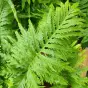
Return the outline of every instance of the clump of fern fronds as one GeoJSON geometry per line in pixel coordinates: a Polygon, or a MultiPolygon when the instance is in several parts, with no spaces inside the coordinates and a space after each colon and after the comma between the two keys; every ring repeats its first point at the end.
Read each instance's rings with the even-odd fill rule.
{"type": "Polygon", "coordinates": [[[75,40],[82,36],[81,30],[82,32],[82,26],[84,23],[85,22],[83,18],[79,16],[80,14],[80,10],[78,7],[78,3],[75,3],[71,5],[68,0],[64,5],[62,2],[58,5],[54,7],[54,5],[52,4],[48,6],[49,11],[45,12],[42,17],[42,18],[37,24],[37,26],[34,26],[34,25],[29,17],[27,21],[28,23],[28,29],[24,27],[21,23],[14,5],[11,0],[7,0],[7,2],[11,8],[15,19],[16,19],[18,26],[19,30],[15,31],[15,35],[14,33],[15,38],[10,36],[8,40],[4,40],[8,42],[7,44],[11,48],[7,48],[10,50],[3,54],[2,54],[4,62],[6,62],[6,67],[4,71],[5,73],[5,82],[4,82],[7,87],[8,88],[44,88],[44,83],[46,82],[50,84],[51,86],[51,88],[67,88],[71,86],[71,87],[75,88],[77,87],[82,88],[86,87],[87,82],[88,82],[87,78],[81,78],[80,75],[81,71],[79,67],[76,67],[78,59],[79,59],[78,54],[79,52],[74,43],[75,40]]]}

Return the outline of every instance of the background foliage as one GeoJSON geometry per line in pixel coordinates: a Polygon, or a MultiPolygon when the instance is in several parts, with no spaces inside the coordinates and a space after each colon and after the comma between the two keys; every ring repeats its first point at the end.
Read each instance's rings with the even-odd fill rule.
{"type": "Polygon", "coordinates": [[[86,77],[83,78],[79,76],[82,72],[88,70],[88,68],[80,68],[79,66],[83,61],[85,59],[80,57],[81,54],[79,50],[81,46],[80,47],[81,44],[83,48],[88,47],[88,0],[37,0],[0,0],[0,58],[0,88],[87,88],[88,86],[88,78],[86,77]]]}

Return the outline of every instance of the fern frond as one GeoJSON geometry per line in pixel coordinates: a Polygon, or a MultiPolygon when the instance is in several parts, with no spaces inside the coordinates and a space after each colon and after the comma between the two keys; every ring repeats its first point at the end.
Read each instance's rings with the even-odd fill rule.
{"type": "Polygon", "coordinates": [[[68,85],[69,82],[65,76],[63,78],[64,72],[62,71],[66,71],[69,73],[74,73],[75,68],[73,68],[78,58],[78,54],[77,53],[71,45],[74,40],[74,38],[77,39],[75,38],[81,35],[80,29],[81,31],[81,26],[79,25],[82,25],[84,21],[82,18],[78,17],[79,15],[80,10],[76,7],[78,6],[77,3],[76,3],[71,6],[69,2],[67,1],[64,5],[62,2],[60,7],[58,7],[54,8],[53,5],[50,5],[50,9],[48,13],[46,14],[44,14],[43,18],[39,23],[37,28],[34,27],[30,19],[29,20],[29,27],[27,32],[21,25],[17,17],[16,11],[11,1],[12,0],[7,0],[10,1],[9,4],[10,4],[14,14],[14,16],[16,19],[17,20],[20,31],[22,31],[21,34],[17,32],[16,31],[17,42],[14,43],[11,48],[10,53],[8,56],[6,60],[8,65],[8,69],[9,68],[11,69],[7,72],[12,75],[10,77],[15,80],[13,80],[13,87],[16,88],[39,88],[43,87],[44,81],[45,81],[51,84],[56,85],[64,86],[68,85]],[[70,40],[73,39],[72,41],[70,40]]]}
{"type": "MultiPolygon", "coordinates": [[[[0,42],[2,43],[0,43],[2,50],[3,53],[5,49],[7,52],[7,47],[9,50],[9,45],[11,44],[7,44],[9,39],[9,37],[10,39],[13,34],[14,34],[14,30],[12,28],[13,18],[14,20],[12,13],[12,11],[9,5],[6,1],[7,0],[1,0],[0,3],[0,42]]],[[[13,35],[13,37],[14,37],[14,36],[13,35]]]]}
{"type": "Polygon", "coordinates": [[[88,0],[73,0],[74,2],[78,2],[79,3],[79,7],[82,11],[84,13],[87,15],[88,15],[88,0]]]}
{"type": "Polygon", "coordinates": [[[84,18],[86,21],[83,27],[84,30],[82,31],[83,35],[83,39],[81,43],[82,43],[82,47],[87,47],[88,45],[88,0],[73,0],[74,2],[78,2],[79,3],[79,7],[82,12],[81,14],[84,18]]]}
{"type": "Polygon", "coordinates": [[[10,34],[9,30],[10,32],[10,26],[12,25],[10,25],[12,21],[10,20],[12,20],[12,16],[10,15],[12,12],[9,6],[6,2],[5,0],[1,0],[0,3],[0,35],[1,37],[5,37],[10,34]]]}
{"type": "Polygon", "coordinates": [[[14,34],[14,30],[13,32],[12,27],[13,18],[12,11],[9,5],[6,1],[7,0],[0,0],[0,86],[3,85],[1,86],[6,87],[5,85],[5,81],[6,77],[5,79],[6,75],[5,77],[6,73],[6,67],[7,65],[5,61],[6,59],[5,55],[6,57],[8,51],[8,54],[12,45],[9,43],[9,39],[12,39],[12,35],[14,34]]]}

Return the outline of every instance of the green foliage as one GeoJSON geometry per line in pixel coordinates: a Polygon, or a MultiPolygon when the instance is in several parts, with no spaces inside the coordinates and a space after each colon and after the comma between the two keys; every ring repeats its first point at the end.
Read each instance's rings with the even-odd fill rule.
{"type": "Polygon", "coordinates": [[[10,34],[11,31],[9,32],[10,28],[9,26],[10,26],[11,23],[12,22],[11,20],[12,20],[12,18],[10,14],[11,14],[12,11],[11,11],[11,9],[7,3],[7,2],[3,1],[2,0],[0,1],[0,30],[1,30],[1,32],[0,35],[1,37],[7,37],[10,34]],[[4,31],[2,32],[2,31],[4,31]],[[5,5],[5,6],[4,5],[5,5]],[[4,7],[3,6],[4,6],[4,7]]]}
{"type": "MultiPolygon", "coordinates": [[[[78,3],[70,3],[68,0],[64,3],[60,1],[56,0],[55,1],[51,0],[25,0],[19,1],[13,0],[13,2],[10,0],[5,0],[3,1],[1,0],[0,11],[0,21],[1,41],[1,51],[0,56],[1,54],[0,63],[0,87],[3,88],[45,88],[45,82],[49,83],[52,86],[48,88],[70,88],[70,86],[73,88],[85,88],[88,84],[88,79],[87,77],[83,78],[80,77],[80,73],[81,74],[83,70],[78,67],[75,67],[79,64],[78,63],[80,57],[78,56],[79,52],[78,48],[76,48],[76,44],[77,45],[74,41],[75,41],[80,37],[84,37],[84,41],[86,36],[84,31],[85,27],[87,31],[87,23],[85,19],[85,17],[80,16],[80,12],[81,13],[85,14],[83,10],[80,10],[78,3]],[[46,6],[46,8],[43,8],[39,9],[40,7],[36,9],[36,5],[38,5],[39,2],[39,5],[46,6]],[[42,16],[40,12],[33,12],[33,8],[37,10],[38,9],[42,12],[42,16]],[[15,6],[14,2],[18,2],[22,4],[15,6]],[[34,15],[31,13],[38,14],[36,15],[40,17],[36,19],[36,16],[32,16],[34,15]],[[22,9],[18,8],[17,6],[22,6],[22,9]],[[13,29],[17,28],[17,30],[12,31],[14,30],[13,29]],[[21,14],[25,12],[25,15],[21,14]],[[17,21],[13,22],[13,19],[17,21]],[[21,19],[20,15],[23,16],[21,19]],[[13,25],[12,22],[15,24],[17,25],[13,25]],[[35,6],[32,7],[32,5],[35,5],[35,6]],[[25,25],[22,23],[25,22],[25,25]],[[55,3],[58,2],[57,4],[55,3]],[[20,12],[23,11],[22,13],[20,12]],[[86,23],[85,25],[83,24],[86,23]]],[[[86,40],[88,41],[87,37],[86,40]]]]}
{"type": "Polygon", "coordinates": [[[88,0],[72,0],[75,2],[79,1],[77,2],[79,2],[79,6],[83,13],[88,13],[88,0]]]}

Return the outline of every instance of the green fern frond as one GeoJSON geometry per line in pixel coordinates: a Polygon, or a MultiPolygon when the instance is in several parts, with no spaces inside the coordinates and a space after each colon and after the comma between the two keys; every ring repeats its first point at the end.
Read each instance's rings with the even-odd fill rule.
{"type": "Polygon", "coordinates": [[[0,41],[1,43],[0,44],[3,51],[9,47],[6,46],[8,46],[7,42],[9,42],[6,40],[10,39],[8,38],[14,34],[14,30],[12,30],[12,26],[13,18],[12,11],[8,3],[4,0],[0,0],[0,41]]]}
{"type": "Polygon", "coordinates": [[[82,47],[84,48],[85,46],[85,49],[88,45],[88,0],[74,0],[72,1],[79,2],[79,7],[82,12],[81,14],[84,18],[86,21],[83,27],[84,30],[82,31],[83,35],[83,39],[81,43],[82,43],[82,47]]]}
{"type": "Polygon", "coordinates": [[[13,18],[12,11],[9,5],[6,1],[7,0],[0,0],[0,87],[2,84],[3,87],[1,88],[5,87],[5,81],[6,69],[6,65],[7,65],[5,61],[6,60],[5,55],[6,57],[8,51],[8,54],[12,45],[9,43],[9,39],[13,38],[11,37],[14,33],[13,29],[12,31],[12,26],[13,18]]]}
{"type": "Polygon", "coordinates": [[[0,3],[0,36],[5,37],[10,34],[9,30],[10,32],[10,26],[12,25],[10,25],[12,21],[10,20],[12,20],[12,16],[10,14],[12,13],[11,9],[7,3],[5,2],[7,1],[1,0],[0,3]]]}
{"type": "Polygon", "coordinates": [[[78,6],[77,3],[76,3],[71,6],[69,2],[67,1],[65,4],[61,3],[60,7],[58,7],[54,8],[53,5],[50,5],[50,9],[48,13],[47,14],[45,13],[42,19],[39,23],[37,28],[34,27],[30,19],[29,20],[29,26],[28,31],[25,30],[20,23],[17,16],[16,11],[11,1],[9,0],[8,1],[8,2],[11,7],[14,14],[14,16],[18,23],[19,28],[21,32],[21,34],[17,32],[16,33],[17,42],[15,42],[12,46],[9,54],[7,56],[6,54],[6,59],[7,65],[9,70],[7,74],[11,74],[10,78],[14,79],[13,80],[13,88],[39,88],[43,87],[44,81],[45,81],[51,84],[56,85],[64,86],[68,85],[69,81],[68,80],[67,81],[65,76],[63,77],[64,74],[63,71],[71,72],[74,73],[74,66],[78,57],[77,53],[71,45],[74,40],[73,38],[74,38],[81,35],[81,26],[79,25],[82,25],[84,21],[82,18],[78,17],[80,10],[76,7],[78,6]],[[70,40],[73,39],[73,41],[70,40]]]}
{"type": "Polygon", "coordinates": [[[84,13],[87,15],[88,15],[88,0],[73,0],[73,2],[78,2],[79,3],[79,7],[82,11],[84,13]]]}

